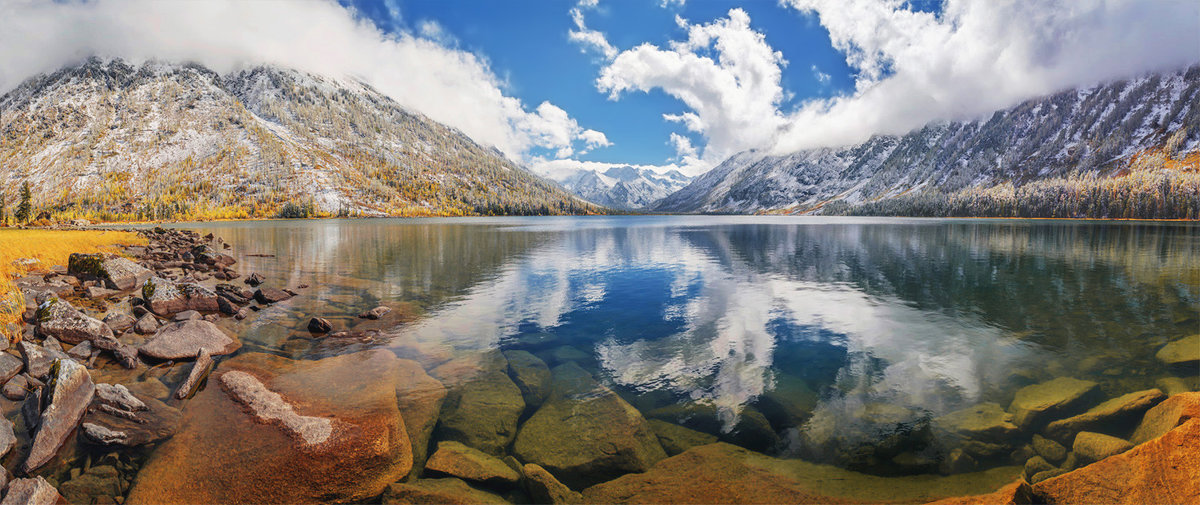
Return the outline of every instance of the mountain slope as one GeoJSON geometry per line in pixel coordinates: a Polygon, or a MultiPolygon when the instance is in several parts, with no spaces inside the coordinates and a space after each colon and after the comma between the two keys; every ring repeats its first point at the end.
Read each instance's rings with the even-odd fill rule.
{"type": "Polygon", "coordinates": [[[649,169],[643,169],[630,166],[615,166],[601,172],[597,170],[582,170],[556,180],[567,190],[588,201],[608,207],[629,210],[643,208],[683,187],[692,179],[675,170],[660,174],[649,169]]]}
{"type": "Polygon", "coordinates": [[[1070,90],[1027,102],[980,120],[931,124],[901,136],[876,136],[863,143],[849,147],[813,149],[780,156],[749,152],[736,155],[652,207],[657,211],[744,213],[767,211],[936,215],[1044,215],[1048,217],[1179,217],[1200,202],[1200,165],[1200,66],[1185,70],[1108,83],[1084,89],[1070,90]],[[1166,191],[1168,200],[1154,209],[1128,210],[1128,202],[1104,209],[1085,201],[1088,191],[1137,189],[1131,199],[1156,198],[1160,182],[1185,193],[1166,191]],[[1072,205],[1045,204],[1050,207],[1027,209],[1029,199],[1052,198],[1072,200],[1072,205]],[[970,208],[981,198],[998,207],[1015,204],[1016,208],[970,208]]]}
{"type": "Polygon", "coordinates": [[[81,64],[31,79],[0,98],[0,181],[10,188],[29,180],[38,205],[64,215],[86,215],[110,219],[159,219],[177,217],[239,217],[275,215],[285,208],[374,215],[548,214],[599,212],[599,208],[580,200],[473,141],[460,132],[408,110],[362,83],[328,78],[280,68],[258,67],[222,76],[202,66],[151,62],[138,66],[92,58],[81,64]]]}

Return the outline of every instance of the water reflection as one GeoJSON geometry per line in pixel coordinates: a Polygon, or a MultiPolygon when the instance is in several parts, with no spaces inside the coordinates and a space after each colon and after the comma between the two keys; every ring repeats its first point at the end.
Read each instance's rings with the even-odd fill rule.
{"type": "Polygon", "coordinates": [[[1192,224],[1088,223],[1009,221],[740,218],[554,218],[532,219],[311,221],[204,225],[236,246],[242,270],[314,286],[305,296],[261,312],[242,337],[269,348],[281,346],[309,315],[320,314],[352,327],[357,313],[380,303],[408,307],[412,317],[395,323],[385,334],[397,345],[439,346],[453,356],[515,346],[543,352],[550,365],[575,351],[583,365],[646,412],[684,401],[714,407],[723,432],[733,430],[747,409],[761,411],[787,442],[777,450],[793,454],[819,452],[833,430],[843,439],[880,437],[879,425],[908,426],[984,400],[1007,405],[1016,386],[1065,374],[1100,381],[1107,392],[1149,387],[1164,373],[1152,354],[1167,341],[1195,331],[1200,303],[1200,228],[1192,224]],[[812,405],[794,408],[795,398],[811,395],[812,405]],[[268,252],[276,258],[248,256],[268,252]]]}

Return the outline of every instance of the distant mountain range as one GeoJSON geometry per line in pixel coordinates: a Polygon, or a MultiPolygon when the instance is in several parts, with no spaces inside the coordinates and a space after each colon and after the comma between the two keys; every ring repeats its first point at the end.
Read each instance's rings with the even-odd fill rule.
{"type": "Polygon", "coordinates": [[[135,66],[120,60],[91,59],[48,75],[35,76],[0,98],[0,186],[13,189],[26,180],[33,186],[35,204],[63,216],[91,216],[109,219],[162,219],[307,215],[313,212],[380,215],[573,214],[603,211],[508,160],[494,149],[479,145],[459,131],[405,108],[361,82],[328,78],[288,69],[264,66],[222,75],[199,65],[151,62],[135,66]]]}
{"type": "Polygon", "coordinates": [[[625,210],[641,209],[671,194],[687,185],[691,178],[675,170],[659,173],[649,169],[626,166],[610,167],[603,172],[596,170],[581,170],[557,180],[564,188],[588,201],[611,208],[625,210]]]}
{"type": "Polygon", "coordinates": [[[805,150],[783,156],[751,151],[735,155],[649,208],[659,212],[756,213],[760,212],[864,214],[1085,217],[1200,218],[1200,65],[1188,69],[1070,90],[1028,101],[979,120],[934,123],[902,135],[878,135],[859,145],[805,150]]]}

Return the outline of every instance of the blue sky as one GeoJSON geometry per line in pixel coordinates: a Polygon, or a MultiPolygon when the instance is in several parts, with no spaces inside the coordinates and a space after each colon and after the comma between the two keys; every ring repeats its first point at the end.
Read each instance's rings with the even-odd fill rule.
{"type": "MultiPolygon", "coordinates": [[[[663,113],[682,113],[687,107],[658,89],[647,93],[624,93],[614,102],[594,84],[605,61],[567,38],[573,26],[568,2],[523,0],[499,2],[374,0],[341,0],[386,31],[405,30],[420,33],[423,23],[435,21],[447,35],[446,42],[487,58],[492,70],[507,83],[505,91],[531,105],[547,100],[568,111],[584,127],[604,132],[612,145],[574,158],[600,162],[660,165],[677,155],[669,140],[670,132],[689,136],[695,144],[703,145],[704,138],[662,118],[663,113]]],[[[788,60],[782,76],[782,85],[789,94],[782,105],[786,110],[807,99],[854,91],[853,71],[846,63],[844,55],[833,48],[828,33],[812,14],[803,14],[770,1],[707,0],[662,6],[651,0],[607,0],[588,12],[588,27],[604,32],[620,51],[644,43],[665,46],[671,41],[686,38],[686,32],[675,23],[676,14],[693,23],[706,23],[726,16],[730,9],[741,8],[749,14],[754,29],[763,33],[768,43],[788,60]],[[830,77],[823,82],[814,74],[813,67],[830,77]]]]}

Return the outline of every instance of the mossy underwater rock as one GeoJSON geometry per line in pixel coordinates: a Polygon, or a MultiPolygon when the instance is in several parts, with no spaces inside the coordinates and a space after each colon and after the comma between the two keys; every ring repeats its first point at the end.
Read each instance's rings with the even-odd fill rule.
{"type": "Polygon", "coordinates": [[[650,419],[648,422],[668,456],[674,456],[692,448],[717,442],[717,436],[697,431],[658,419],[650,419]]]}
{"type": "Polygon", "coordinates": [[[666,455],[651,427],[638,411],[612,391],[596,382],[588,373],[572,362],[552,369],[553,389],[544,404],[522,426],[514,445],[514,453],[520,460],[543,467],[568,486],[577,489],[612,479],[627,473],[645,471],[666,455]]]}
{"type": "Polygon", "coordinates": [[[396,391],[398,407],[405,424],[413,455],[413,466],[410,476],[415,478],[422,469],[427,457],[428,448],[442,405],[447,393],[446,388],[438,381],[428,375],[420,364],[412,360],[397,359],[396,391]]]}
{"type": "Polygon", "coordinates": [[[1025,387],[1017,392],[1008,411],[1013,414],[1013,422],[1023,430],[1037,430],[1056,417],[1072,414],[1094,397],[1100,391],[1096,382],[1065,377],[1061,377],[1049,381],[1025,387]]]}
{"type": "Polygon", "coordinates": [[[449,441],[439,442],[437,449],[428,460],[425,467],[426,472],[439,473],[483,484],[500,485],[515,485],[520,479],[521,475],[507,464],[499,459],[457,442],[449,441]]]}
{"type": "Polygon", "coordinates": [[[419,479],[411,482],[391,484],[382,495],[382,505],[418,504],[439,505],[478,505],[487,504],[506,505],[510,503],[498,495],[485,491],[473,488],[463,481],[456,478],[442,478],[438,479],[419,479]]]}
{"type": "Polygon", "coordinates": [[[1045,428],[1048,437],[1067,444],[1071,443],[1076,433],[1087,430],[1104,431],[1104,427],[1126,425],[1131,421],[1136,421],[1145,412],[1165,399],[1165,394],[1156,388],[1127,394],[1106,401],[1081,414],[1052,422],[1045,428]]]}
{"type": "Polygon", "coordinates": [[[517,434],[517,421],[525,409],[525,404],[519,389],[503,371],[485,371],[452,387],[447,395],[442,408],[438,431],[439,437],[445,440],[453,440],[495,456],[501,456],[517,434]]]}
{"type": "Polygon", "coordinates": [[[405,425],[396,405],[397,357],[381,349],[316,360],[293,360],[262,353],[244,354],[223,362],[210,380],[211,385],[189,400],[180,432],[156,450],[138,475],[125,503],[306,503],[351,502],[378,496],[387,486],[408,474],[413,461],[405,425]],[[311,437],[277,414],[286,411],[305,419],[322,420],[331,429],[322,437],[311,437]],[[232,385],[259,383],[262,389],[229,389],[223,376],[235,372],[246,381],[232,381],[232,385]]]}
{"type": "Polygon", "coordinates": [[[527,407],[539,407],[549,393],[551,376],[549,368],[543,361],[527,351],[516,350],[503,352],[508,364],[508,374],[521,391],[522,395],[527,407]]]}
{"type": "Polygon", "coordinates": [[[1169,343],[1160,349],[1156,354],[1156,358],[1163,363],[1172,366],[1190,366],[1194,368],[1197,364],[1200,364],[1200,333],[1176,340],[1169,343]]]}

